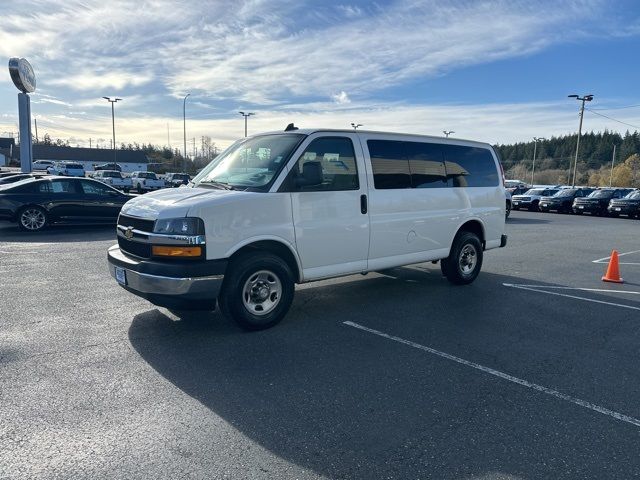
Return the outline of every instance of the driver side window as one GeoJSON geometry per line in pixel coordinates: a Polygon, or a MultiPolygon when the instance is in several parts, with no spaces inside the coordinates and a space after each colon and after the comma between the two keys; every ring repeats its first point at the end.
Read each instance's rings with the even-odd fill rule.
{"type": "Polygon", "coordinates": [[[322,137],[312,141],[298,160],[289,175],[285,184],[288,185],[287,190],[293,192],[358,190],[359,184],[355,153],[351,139],[344,137],[322,137]],[[314,170],[317,176],[312,179],[308,178],[314,170]]]}

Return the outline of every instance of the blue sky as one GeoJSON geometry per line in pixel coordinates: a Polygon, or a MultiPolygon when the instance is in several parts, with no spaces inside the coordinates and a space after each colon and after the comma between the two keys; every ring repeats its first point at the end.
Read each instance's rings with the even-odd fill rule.
{"type": "MultiPolygon", "coordinates": [[[[187,102],[187,137],[209,136],[222,148],[243,135],[243,121],[237,110],[257,112],[249,121],[250,133],[278,129],[293,121],[301,127],[346,128],[353,120],[371,129],[440,135],[445,128],[458,136],[496,143],[507,143],[575,132],[578,122],[577,103],[566,95],[593,93],[596,99],[589,107],[618,120],[640,127],[640,108],[616,108],[639,103],[640,2],[627,0],[520,1],[516,0],[364,2],[243,1],[180,2],[165,0],[4,1],[0,32],[0,57],[27,57],[36,71],[39,89],[32,97],[32,112],[38,120],[39,134],[69,139],[73,145],[108,144],[111,130],[110,106],[100,97],[117,95],[124,100],[116,105],[116,133],[119,141],[167,145],[167,125],[172,147],[182,146],[182,97],[190,92],[187,102]]],[[[17,94],[5,67],[0,73],[0,134],[17,131],[17,94]]],[[[627,130],[627,126],[593,113],[585,114],[585,130],[627,130]]]]}

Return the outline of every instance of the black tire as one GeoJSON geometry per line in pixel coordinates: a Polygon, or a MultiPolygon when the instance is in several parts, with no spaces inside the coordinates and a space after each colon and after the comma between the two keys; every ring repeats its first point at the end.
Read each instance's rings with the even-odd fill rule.
{"type": "Polygon", "coordinates": [[[288,264],[279,256],[266,252],[251,252],[243,255],[235,259],[229,264],[222,289],[219,298],[219,304],[224,315],[236,321],[244,330],[253,331],[270,328],[280,322],[289,310],[294,294],[294,276],[288,264]]]}
{"type": "Polygon", "coordinates": [[[506,203],[505,216],[505,220],[509,218],[511,210],[511,204],[508,200],[506,203]]]}
{"type": "Polygon", "coordinates": [[[41,231],[46,228],[49,219],[46,211],[41,207],[33,205],[22,207],[17,215],[17,220],[18,226],[22,231],[34,232],[41,231]]]}
{"type": "Polygon", "coordinates": [[[473,282],[478,275],[481,269],[483,258],[482,244],[476,234],[464,231],[458,233],[453,243],[449,257],[441,261],[441,269],[444,276],[452,283],[458,285],[464,285],[473,282]]]}
{"type": "Polygon", "coordinates": [[[140,194],[144,193],[143,192],[143,190],[141,184],[138,184],[137,188],[137,192],[140,194]]]}

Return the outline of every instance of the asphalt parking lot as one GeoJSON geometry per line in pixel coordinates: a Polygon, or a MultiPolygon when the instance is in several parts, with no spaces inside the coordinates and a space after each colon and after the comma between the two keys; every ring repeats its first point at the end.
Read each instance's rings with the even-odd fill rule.
{"type": "Polygon", "coordinates": [[[509,246],[486,253],[482,275],[470,286],[454,287],[441,277],[438,265],[426,264],[298,286],[292,310],[280,325],[267,331],[247,334],[215,312],[179,318],[124,291],[107,275],[106,250],[115,240],[113,227],[65,227],[27,236],[6,223],[0,230],[0,478],[292,478],[582,479],[631,478],[640,475],[639,437],[640,431],[640,221],[513,211],[508,223],[509,246]],[[601,282],[611,249],[619,250],[624,285],[601,282]]]}

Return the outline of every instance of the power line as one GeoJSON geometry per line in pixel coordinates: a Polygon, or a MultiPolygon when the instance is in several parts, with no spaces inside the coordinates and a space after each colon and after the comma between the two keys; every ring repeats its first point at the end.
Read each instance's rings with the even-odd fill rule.
{"type": "Polygon", "coordinates": [[[590,112],[608,119],[622,124],[631,127],[635,129],[640,130],[640,126],[633,125],[613,118],[597,112],[592,110],[593,109],[586,108],[584,109],[590,111],[590,112]]]}
{"type": "Polygon", "coordinates": [[[635,104],[637,105],[632,105],[617,107],[605,108],[601,108],[589,109],[591,110],[606,111],[611,110],[615,110],[633,108],[640,107],[640,104],[635,104]]]}

